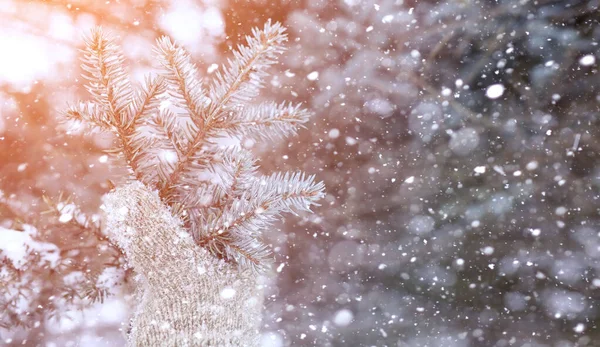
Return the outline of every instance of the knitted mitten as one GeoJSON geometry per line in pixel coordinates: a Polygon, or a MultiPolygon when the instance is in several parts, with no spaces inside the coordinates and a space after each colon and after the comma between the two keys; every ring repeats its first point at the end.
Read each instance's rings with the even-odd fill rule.
{"type": "Polygon", "coordinates": [[[137,181],[116,189],[104,197],[104,218],[106,231],[111,239],[123,250],[128,262],[139,276],[141,285],[139,303],[134,315],[132,329],[128,339],[128,346],[256,346],[263,302],[263,294],[256,275],[248,271],[241,271],[234,265],[226,263],[195,244],[191,236],[182,228],[180,220],[172,216],[168,207],[162,203],[157,194],[137,181]]]}

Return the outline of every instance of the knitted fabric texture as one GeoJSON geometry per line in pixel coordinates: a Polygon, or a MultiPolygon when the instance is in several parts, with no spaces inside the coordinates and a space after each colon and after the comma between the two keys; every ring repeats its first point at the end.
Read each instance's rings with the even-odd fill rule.
{"type": "Polygon", "coordinates": [[[168,207],[162,203],[157,194],[137,181],[118,188],[104,197],[104,220],[106,233],[124,252],[128,262],[139,276],[139,301],[132,322],[132,329],[128,339],[128,346],[257,346],[263,302],[263,293],[256,275],[250,272],[242,272],[235,266],[218,259],[194,243],[192,237],[182,228],[180,220],[172,216],[168,207]]]}

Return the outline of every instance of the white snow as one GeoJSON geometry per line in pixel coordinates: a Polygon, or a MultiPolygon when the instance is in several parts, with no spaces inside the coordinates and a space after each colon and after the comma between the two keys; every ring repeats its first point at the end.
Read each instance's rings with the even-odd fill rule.
{"type": "Polygon", "coordinates": [[[269,331],[262,334],[261,336],[259,345],[261,346],[268,347],[281,347],[285,346],[285,341],[283,337],[278,333],[273,331],[269,331]]]}
{"type": "Polygon", "coordinates": [[[51,267],[56,266],[59,260],[59,251],[57,246],[51,243],[39,242],[32,238],[38,233],[35,228],[26,225],[23,231],[12,230],[0,227],[0,248],[2,255],[8,257],[18,269],[23,268],[27,261],[27,255],[31,252],[37,252],[41,257],[41,261],[48,262],[51,267]]]}
{"type": "Polygon", "coordinates": [[[348,309],[343,309],[336,312],[334,317],[333,320],[334,324],[340,327],[344,327],[350,324],[354,318],[354,315],[352,311],[348,309]]]}
{"type": "Polygon", "coordinates": [[[207,73],[210,74],[216,71],[218,68],[219,67],[218,64],[214,63],[210,65],[207,69],[207,73]]]}
{"type": "Polygon", "coordinates": [[[494,165],[493,168],[494,171],[503,176],[506,176],[506,174],[503,168],[504,167],[502,167],[498,165],[494,165]]]}
{"type": "Polygon", "coordinates": [[[220,297],[224,299],[230,299],[234,297],[236,293],[235,289],[234,289],[230,287],[225,287],[220,293],[220,297]]]}
{"type": "Polygon", "coordinates": [[[476,149],[480,141],[478,132],[472,128],[463,128],[453,134],[449,144],[450,149],[457,155],[464,156],[469,154],[476,149]]]}
{"type": "Polygon", "coordinates": [[[538,163],[538,162],[534,160],[535,161],[531,161],[526,165],[526,169],[529,171],[532,171],[537,169],[539,164],[538,163]]]}
{"type": "Polygon", "coordinates": [[[383,17],[381,21],[383,22],[381,23],[391,23],[393,21],[394,15],[390,15],[392,14],[388,15],[387,15],[383,17]]]}
{"type": "Polygon", "coordinates": [[[493,254],[495,250],[494,247],[488,246],[487,246],[482,249],[482,253],[486,255],[491,255],[493,254]]]}
{"type": "Polygon", "coordinates": [[[486,96],[491,99],[496,99],[502,96],[505,90],[505,89],[504,85],[500,84],[494,84],[489,86],[488,86],[486,90],[486,96]]]}
{"type": "Polygon", "coordinates": [[[584,56],[579,59],[579,64],[583,66],[589,66],[595,64],[595,60],[596,60],[595,56],[593,54],[589,54],[584,56]]]}
{"type": "Polygon", "coordinates": [[[408,231],[413,234],[421,236],[431,233],[433,231],[435,224],[435,220],[431,216],[423,215],[417,215],[412,218],[407,227],[408,231]]]}
{"type": "Polygon", "coordinates": [[[166,162],[171,163],[176,163],[178,159],[177,153],[175,151],[169,150],[161,150],[159,154],[161,159],[166,162]]]}
{"type": "Polygon", "coordinates": [[[541,232],[542,231],[538,228],[533,228],[535,229],[531,229],[530,231],[532,235],[532,236],[536,237],[540,236],[541,232]]]}
{"type": "Polygon", "coordinates": [[[340,133],[339,129],[335,128],[334,128],[329,131],[328,136],[333,139],[335,139],[339,137],[340,133]]]}
{"type": "Polygon", "coordinates": [[[318,71],[314,71],[312,72],[307,75],[307,79],[311,81],[313,81],[317,80],[319,76],[319,72],[318,71]]]}
{"type": "Polygon", "coordinates": [[[374,98],[376,99],[368,100],[364,105],[365,109],[372,113],[376,114],[383,118],[389,117],[393,113],[394,109],[394,105],[387,100],[383,98],[374,98]]]}
{"type": "Polygon", "coordinates": [[[73,219],[73,214],[69,213],[62,213],[59,218],[59,222],[63,223],[67,223],[73,219]]]}

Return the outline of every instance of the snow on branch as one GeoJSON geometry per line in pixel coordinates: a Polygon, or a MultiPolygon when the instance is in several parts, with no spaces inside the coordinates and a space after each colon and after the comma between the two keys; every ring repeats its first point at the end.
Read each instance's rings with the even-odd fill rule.
{"type": "Polygon", "coordinates": [[[89,81],[86,88],[96,102],[104,107],[113,124],[118,125],[123,125],[128,124],[129,119],[127,110],[130,105],[132,97],[132,89],[124,67],[124,58],[120,48],[116,45],[111,37],[103,32],[102,28],[97,28],[92,31],[90,36],[85,39],[86,47],[84,57],[82,60],[82,68],[85,72],[83,77],[89,81]]]}
{"type": "Polygon", "coordinates": [[[268,74],[265,70],[277,61],[277,56],[284,52],[283,42],[287,40],[287,36],[284,34],[285,30],[279,23],[272,24],[269,20],[261,30],[254,28],[251,36],[246,36],[247,46],[238,46],[238,50],[234,52],[234,59],[229,61],[228,68],[222,73],[217,71],[215,83],[211,86],[210,93],[211,101],[210,116],[215,117],[227,107],[232,108],[245,105],[258,95],[260,89],[263,85],[263,80],[268,74]]]}
{"type": "Polygon", "coordinates": [[[264,140],[270,140],[295,134],[298,128],[308,121],[310,113],[297,105],[268,102],[253,104],[268,74],[266,69],[277,62],[277,56],[283,52],[286,36],[280,24],[268,21],[262,29],[254,29],[245,46],[240,46],[222,72],[218,72],[206,92],[199,72],[188,53],[166,36],[158,39],[154,51],[160,70],[158,77],[148,76],[141,86],[132,86],[125,71],[124,60],[115,39],[96,28],[87,40],[82,64],[92,101],[71,106],[65,113],[67,118],[87,123],[114,134],[117,140],[109,152],[124,158],[134,178],[159,192],[161,199],[180,217],[198,245],[205,247],[214,254],[227,260],[258,271],[267,268],[271,256],[268,247],[261,242],[261,233],[283,214],[307,211],[323,197],[324,185],[303,173],[279,173],[262,177],[257,172],[256,161],[252,154],[236,145],[224,146],[219,139],[224,137],[240,139],[247,137],[264,140]]]}
{"type": "Polygon", "coordinates": [[[285,137],[291,135],[295,135],[297,128],[307,122],[312,114],[298,105],[283,103],[279,104],[271,103],[264,103],[259,105],[246,107],[243,112],[240,112],[237,117],[233,117],[230,128],[224,129],[227,135],[241,137],[245,136],[257,139],[273,140],[276,137],[285,137]]]}
{"type": "Polygon", "coordinates": [[[157,40],[155,51],[155,55],[162,69],[161,74],[167,81],[169,85],[169,94],[172,98],[171,100],[175,106],[186,109],[193,121],[200,126],[204,123],[206,115],[204,109],[204,104],[209,101],[204,94],[203,88],[196,65],[192,62],[189,54],[182,48],[176,45],[169,37],[164,36],[157,40]]]}
{"type": "Polygon", "coordinates": [[[160,106],[160,100],[158,96],[162,94],[166,91],[166,85],[162,77],[145,76],[145,83],[143,87],[139,87],[135,94],[135,96],[133,100],[131,113],[132,113],[131,121],[128,125],[128,128],[141,121],[142,119],[147,117],[160,106]]]}
{"type": "MultiPolygon", "coordinates": [[[[279,23],[273,24],[269,21],[265,25],[263,30],[253,29],[253,36],[247,37],[247,46],[240,46],[234,53],[234,59],[229,61],[229,66],[224,72],[216,72],[216,80],[211,86],[207,105],[203,112],[202,122],[190,138],[186,153],[182,156],[170,176],[161,189],[161,195],[169,197],[176,192],[177,186],[189,172],[190,162],[195,161],[196,153],[203,148],[209,138],[214,137],[221,132],[230,130],[236,125],[230,121],[230,115],[237,111],[241,107],[248,105],[257,95],[263,83],[263,79],[267,76],[266,69],[276,62],[276,57],[284,51],[282,44],[287,38],[282,27],[279,23]]],[[[179,74],[170,82],[174,84],[185,85],[186,75],[179,74]]],[[[186,109],[193,109],[194,105],[188,104],[186,109]]],[[[182,52],[179,56],[183,61],[185,56],[182,52]]]]}
{"type": "Polygon", "coordinates": [[[314,183],[314,176],[306,177],[304,173],[277,173],[267,177],[256,179],[241,197],[235,199],[226,209],[220,210],[208,215],[202,224],[202,229],[198,238],[200,245],[205,245],[218,254],[224,254],[226,258],[232,258],[238,260],[241,256],[254,267],[260,267],[269,253],[261,244],[254,241],[266,228],[270,227],[280,214],[284,212],[309,211],[311,206],[316,204],[322,198],[324,186],[322,182],[314,183]],[[241,254],[239,249],[243,249],[245,253],[241,254]]]}

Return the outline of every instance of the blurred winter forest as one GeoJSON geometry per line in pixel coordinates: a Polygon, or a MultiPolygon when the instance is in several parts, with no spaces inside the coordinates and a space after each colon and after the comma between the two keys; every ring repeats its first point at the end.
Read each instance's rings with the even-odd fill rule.
{"type": "Polygon", "coordinates": [[[119,36],[133,80],[140,80],[153,64],[151,45],[160,35],[169,35],[190,52],[205,78],[231,57],[231,50],[255,27],[261,27],[270,18],[283,23],[288,33],[287,51],[275,66],[263,92],[264,99],[299,102],[315,114],[298,135],[278,143],[247,140],[244,144],[256,152],[264,172],[301,169],[326,183],[326,196],[314,213],[288,219],[266,233],[274,252],[276,277],[268,288],[261,346],[542,347],[600,346],[600,79],[598,73],[600,22],[599,0],[333,0],[329,1],[261,0],[0,0],[0,346],[123,346],[132,288],[122,268],[121,254],[107,241],[97,223],[100,199],[124,170],[107,159],[108,139],[101,134],[88,135],[65,126],[61,112],[66,104],[85,97],[78,60],[84,34],[97,24],[119,36]]]}

